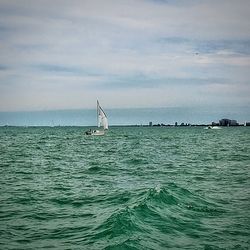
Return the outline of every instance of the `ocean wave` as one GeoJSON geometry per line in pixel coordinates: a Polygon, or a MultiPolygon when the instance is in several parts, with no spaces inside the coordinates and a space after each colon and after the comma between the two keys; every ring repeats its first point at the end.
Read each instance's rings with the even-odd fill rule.
{"type": "Polygon", "coordinates": [[[249,249],[249,225],[248,221],[249,199],[248,183],[249,171],[248,157],[249,153],[250,132],[248,128],[238,128],[226,129],[217,134],[206,133],[200,128],[181,129],[177,128],[111,128],[110,133],[102,137],[83,137],[84,128],[3,128],[0,132],[2,145],[0,157],[1,164],[0,173],[1,193],[0,202],[1,236],[0,249],[89,249],[93,250],[108,249],[249,249]]]}
{"type": "Polygon", "coordinates": [[[189,233],[193,238],[197,237],[200,231],[206,231],[201,219],[197,219],[197,213],[202,213],[202,216],[199,214],[199,218],[205,218],[220,214],[224,212],[219,206],[209,201],[205,198],[195,194],[185,188],[180,187],[173,183],[164,187],[158,186],[145,190],[139,192],[135,198],[130,199],[126,206],[114,212],[100,225],[96,229],[96,234],[92,237],[97,238],[104,238],[106,241],[106,247],[110,246],[115,247],[125,248],[128,244],[133,246],[136,249],[143,249],[143,242],[149,237],[153,231],[156,235],[158,234],[160,244],[171,244],[168,246],[176,246],[174,242],[170,242],[172,237],[180,236],[184,234],[189,233]]]}

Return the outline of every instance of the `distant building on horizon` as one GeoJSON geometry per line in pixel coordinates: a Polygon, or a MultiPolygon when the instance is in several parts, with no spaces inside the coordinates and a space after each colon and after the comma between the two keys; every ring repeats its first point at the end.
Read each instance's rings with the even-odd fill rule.
{"type": "Polygon", "coordinates": [[[218,126],[221,125],[217,122],[212,122],[212,126],[218,126]]]}
{"type": "Polygon", "coordinates": [[[236,120],[233,120],[224,118],[224,119],[219,120],[219,125],[222,126],[238,126],[239,125],[236,120]]]}

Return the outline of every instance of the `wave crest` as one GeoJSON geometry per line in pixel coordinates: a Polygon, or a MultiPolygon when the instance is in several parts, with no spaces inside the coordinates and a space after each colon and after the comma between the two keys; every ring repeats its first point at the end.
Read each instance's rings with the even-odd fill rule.
{"type": "MultiPolygon", "coordinates": [[[[205,198],[195,194],[184,188],[180,187],[173,183],[168,185],[167,187],[161,187],[159,186],[138,192],[137,197],[129,201],[126,207],[116,211],[112,214],[96,229],[97,233],[94,237],[106,239],[107,246],[125,247],[128,243],[137,249],[141,249],[147,246],[143,245],[151,235],[152,232],[158,234],[161,241],[167,235],[168,240],[163,240],[165,242],[171,243],[171,237],[178,235],[182,235],[188,232],[190,234],[194,237],[198,236],[200,231],[205,230],[204,226],[200,218],[211,217],[223,212],[217,205],[209,201],[205,198]],[[203,212],[202,216],[199,214],[203,212]]],[[[171,244],[167,246],[171,248],[171,244]]]]}

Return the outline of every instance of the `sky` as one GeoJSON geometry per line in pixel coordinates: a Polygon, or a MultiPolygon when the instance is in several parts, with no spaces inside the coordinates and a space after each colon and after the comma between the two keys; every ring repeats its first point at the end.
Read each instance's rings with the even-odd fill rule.
{"type": "Polygon", "coordinates": [[[250,107],[250,0],[244,0],[96,0],[29,0],[0,0],[0,111],[26,111],[39,110],[86,109],[95,107],[97,97],[105,108],[184,107],[204,107],[208,108],[229,107],[250,107]]]}

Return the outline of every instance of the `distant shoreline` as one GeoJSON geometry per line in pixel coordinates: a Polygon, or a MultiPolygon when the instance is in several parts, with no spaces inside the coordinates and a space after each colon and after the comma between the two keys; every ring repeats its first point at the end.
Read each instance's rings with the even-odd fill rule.
{"type": "MultiPolygon", "coordinates": [[[[111,128],[122,127],[136,127],[141,128],[139,127],[156,128],[178,128],[197,127],[204,127],[213,126],[210,124],[199,124],[179,125],[173,125],[169,124],[165,125],[160,125],[156,124],[151,126],[149,125],[112,125],[108,126],[111,128]]],[[[96,128],[96,126],[94,125],[59,125],[55,126],[45,125],[0,125],[0,128],[40,128],[38,127],[47,128],[65,128],[63,127],[72,128],[96,128]]],[[[222,128],[225,127],[249,127],[250,125],[238,124],[240,125],[228,126],[217,126],[222,128]]]]}
{"type": "MultiPolygon", "coordinates": [[[[221,110],[194,108],[144,108],[142,109],[109,109],[105,110],[108,117],[109,123],[113,126],[136,126],[141,125],[146,126],[150,125],[155,126],[175,126],[176,122],[180,127],[181,125],[202,126],[215,125],[219,124],[219,120],[223,118],[229,118],[236,123],[243,124],[246,122],[250,122],[250,113],[249,109],[241,109],[237,108],[228,110],[223,109],[221,110]]],[[[89,127],[98,125],[97,124],[96,110],[68,110],[52,111],[14,112],[0,112],[0,126],[46,126],[50,127],[59,126],[82,126],[89,127]]]]}

